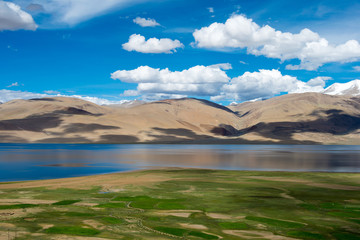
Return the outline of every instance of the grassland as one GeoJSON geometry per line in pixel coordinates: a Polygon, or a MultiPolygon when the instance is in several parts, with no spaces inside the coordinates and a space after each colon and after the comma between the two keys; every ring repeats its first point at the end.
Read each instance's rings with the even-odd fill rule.
{"type": "Polygon", "coordinates": [[[0,184],[0,239],[156,239],[328,239],[351,240],[360,238],[360,175],[353,173],[306,173],[222,171],[187,169],[161,169],[54,180],[48,180],[0,184]]]}

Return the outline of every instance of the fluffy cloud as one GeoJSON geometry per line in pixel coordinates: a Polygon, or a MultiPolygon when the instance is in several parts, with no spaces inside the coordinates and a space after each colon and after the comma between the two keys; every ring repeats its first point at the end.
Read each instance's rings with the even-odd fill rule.
{"type": "Polygon", "coordinates": [[[322,83],[316,83],[310,79],[311,85],[307,83],[299,80],[295,77],[287,75],[282,75],[280,71],[274,69],[272,70],[266,70],[260,69],[259,72],[246,72],[242,75],[238,77],[232,79],[229,83],[224,85],[221,89],[221,94],[212,97],[211,99],[215,101],[224,100],[239,101],[243,101],[255,99],[268,98],[272,97],[281,93],[290,93],[313,92],[319,92],[323,90],[322,83]]]}
{"type": "Polygon", "coordinates": [[[220,89],[223,85],[228,83],[230,79],[223,70],[222,67],[228,68],[230,66],[226,64],[224,65],[200,66],[200,65],[181,71],[171,71],[168,69],[155,69],[145,65],[133,70],[119,70],[111,74],[111,78],[123,81],[129,83],[138,83],[137,90],[135,91],[131,90],[124,93],[128,95],[131,94],[146,95],[147,97],[151,96],[168,95],[179,95],[184,96],[188,95],[207,96],[212,96],[218,94],[220,89]]]}
{"type": "Polygon", "coordinates": [[[293,59],[300,59],[300,65],[288,65],[286,69],[300,69],[315,70],[324,64],[332,62],[352,62],[360,59],[360,46],[359,42],[355,40],[351,40],[339,45],[331,45],[325,38],[321,38],[318,34],[306,28],[295,34],[287,32],[281,32],[267,25],[261,27],[250,19],[240,15],[233,15],[224,23],[214,23],[207,27],[204,27],[194,32],[193,35],[195,39],[195,46],[202,48],[220,49],[221,48],[246,48],[249,54],[258,55],[263,55],[270,58],[277,58],[283,61],[293,59]]]}
{"type": "Polygon", "coordinates": [[[228,70],[232,69],[232,65],[229,63],[222,63],[218,64],[211,65],[208,67],[219,68],[223,70],[228,70]]]}
{"type": "Polygon", "coordinates": [[[34,21],[31,15],[24,11],[17,5],[11,2],[0,1],[0,31],[5,30],[18,30],[22,29],[27,30],[36,30],[37,26],[34,21]]]}
{"type": "Polygon", "coordinates": [[[106,105],[117,104],[121,104],[126,102],[130,102],[129,100],[125,100],[113,101],[106,99],[95,97],[87,96],[73,95],[69,96],[63,95],[59,95],[57,96],[69,97],[78,98],[87,101],[92,102],[99,105],[106,105]]]}
{"type": "Polygon", "coordinates": [[[33,93],[29,92],[17,91],[3,89],[1,90],[0,91],[0,102],[2,102],[2,103],[16,99],[23,99],[40,98],[50,96],[46,94],[33,93]]]}
{"type": "Polygon", "coordinates": [[[4,89],[0,90],[0,102],[3,103],[16,99],[30,99],[34,98],[55,97],[70,97],[77,98],[88,101],[92,102],[99,105],[120,104],[128,101],[129,100],[112,101],[105,99],[94,97],[89,96],[71,95],[51,94],[45,94],[29,92],[21,91],[16,91],[4,89]]]}
{"type": "Polygon", "coordinates": [[[160,26],[160,24],[155,21],[157,20],[153,19],[149,19],[151,18],[145,19],[147,18],[135,17],[137,18],[133,19],[133,22],[141,26],[142,27],[151,27],[160,26]]]}
{"type": "MultiPolygon", "coordinates": [[[[280,71],[276,70],[260,70],[257,72],[246,72],[242,75],[231,79],[224,70],[231,69],[231,65],[227,63],[204,66],[199,65],[180,71],[171,71],[167,69],[152,68],[148,66],[142,66],[132,70],[119,70],[111,74],[111,78],[124,82],[137,84],[136,90],[127,90],[121,96],[140,96],[145,100],[149,101],[167,98],[180,98],[190,96],[195,96],[210,97],[214,101],[244,101],[256,99],[270,98],[281,93],[324,92],[325,81],[331,79],[330,77],[317,77],[312,79],[307,82],[301,81],[295,77],[287,75],[282,75],[280,71]]],[[[128,100],[112,101],[96,97],[75,95],[62,95],[55,91],[46,91],[46,94],[18,91],[4,89],[0,91],[0,102],[6,102],[15,99],[26,99],[58,96],[80,98],[100,105],[119,104],[126,102],[128,100]]]]}
{"type": "Polygon", "coordinates": [[[166,38],[159,39],[155,38],[151,38],[147,40],[146,41],[145,37],[138,34],[134,34],[129,37],[129,41],[128,42],[123,44],[122,46],[124,50],[130,51],[134,51],[144,53],[171,53],[176,52],[176,48],[181,48],[185,46],[178,40],[173,40],[166,38]]]}
{"type": "Polygon", "coordinates": [[[307,83],[308,85],[313,87],[318,86],[325,87],[326,83],[326,81],[331,80],[333,79],[330,77],[319,76],[319,77],[314,78],[308,81],[307,83]]]}
{"type": "Polygon", "coordinates": [[[242,75],[231,79],[226,73],[225,70],[231,69],[231,65],[227,63],[207,66],[197,66],[181,71],[171,71],[168,69],[158,69],[147,66],[142,66],[133,70],[119,70],[111,74],[111,78],[125,82],[138,84],[136,90],[128,90],[123,93],[123,96],[137,96],[141,95],[144,99],[153,100],[166,96],[168,97],[177,95],[182,97],[189,96],[210,96],[213,101],[227,100],[244,101],[259,98],[268,98],[283,93],[320,92],[324,90],[325,81],[332,78],[326,77],[318,77],[305,82],[299,80],[295,77],[287,75],[282,75],[280,71],[276,70],[260,70],[257,72],[246,72],[242,75]]]}

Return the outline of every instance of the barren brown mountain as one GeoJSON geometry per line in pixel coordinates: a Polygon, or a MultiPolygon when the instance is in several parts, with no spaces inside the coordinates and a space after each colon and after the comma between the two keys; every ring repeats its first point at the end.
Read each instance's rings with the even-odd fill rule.
{"type": "Polygon", "coordinates": [[[248,102],[228,107],[240,116],[241,121],[246,127],[242,130],[246,139],[254,139],[259,140],[264,138],[281,142],[287,142],[291,143],[302,142],[330,144],[360,144],[360,98],[348,96],[335,96],[317,93],[303,93],[301,94],[290,94],[269,99],[264,101],[252,102],[248,102]]]}
{"type": "Polygon", "coordinates": [[[0,142],[74,143],[137,143],[144,142],[167,143],[267,143],[352,144],[360,144],[360,98],[327,95],[316,93],[286,95],[259,102],[247,102],[235,106],[225,107],[209,101],[196,99],[188,99],[166,100],[143,104],[125,108],[119,107],[101,106],[78,99],[61,97],[11,101],[0,105],[0,142]]]}

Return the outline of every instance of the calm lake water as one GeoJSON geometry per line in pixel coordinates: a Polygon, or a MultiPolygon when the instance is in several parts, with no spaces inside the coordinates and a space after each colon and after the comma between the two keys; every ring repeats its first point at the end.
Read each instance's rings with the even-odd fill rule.
{"type": "Polygon", "coordinates": [[[182,167],[236,170],[287,171],[319,171],[342,172],[360,172],[360,146],[282,145],[107,145],[85,144],[0,144],[0,181],[12,181],[38,179],[47,179],[89,175],[161,167],[182,167]]]}

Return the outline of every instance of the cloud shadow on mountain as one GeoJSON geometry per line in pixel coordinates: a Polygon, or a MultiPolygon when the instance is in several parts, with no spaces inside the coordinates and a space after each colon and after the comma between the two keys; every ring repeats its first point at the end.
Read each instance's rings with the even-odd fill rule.
{"type": "Polygon", "coordinates": [[[239,136],[252,132],[258,133],[260,135],[264,137],[269,138],[285,141],[292,141],[294,133],[325,133],[335,135],[345,135],[360,129],[360,116],[354,116],[346,114],[343,111],[335,109],[331,109],[333,110],[317,111],[312,113],[313,116],[318,116],[318,119],[311,121],[287,122],[275,122],[267,123],[261,122],[255,125],[245,129],[239,130],[239,136]]]}
{"type": "Polygon", "coordinates": [[[97,142],[100,143],[137,143],[139,140],[139,138],[135,136],[129,135],[122,135],[110,134],[108,135],[102,135],[100,141],[97,142]]]}
{"type": "Polygon", "coordinates": [[[117,129],[121,129],[120,127],[114,126],[105,125],[97,124],[90,124],[76,123],[72,123],[74,124],[69,124],[65,126],[63,132],[66,133],[74,133],[89,132],[93,132],[97,130],[104,130],[117,129]]]}
{"type": "Polygon", "coordinates": [[[40,115],[38,116],[31,116],[26,118],[20,119],[16,119],[4,120],[0,121],[0,130],[9,131],[17,131],[21,130],[26,131],[41,132],[49,128],[54,128],[60,125],[62,121],[59,116],[48,116],[40,115]]]}

